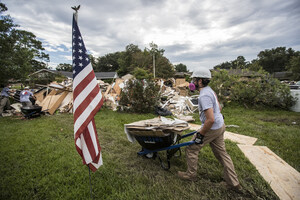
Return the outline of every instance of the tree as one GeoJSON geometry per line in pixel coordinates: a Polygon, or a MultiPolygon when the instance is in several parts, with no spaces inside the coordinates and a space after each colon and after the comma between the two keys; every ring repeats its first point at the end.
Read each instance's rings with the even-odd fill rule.
{"type": "Polygon", "coordinates": [[[139,80],[146,79],[150,79],[153,77],[150,77],[148,72],[145,70],[141,68],[135,68],[135,70],[133,72],[134,77],[139,80]]]}
{"type": "Polygon", "coordinates": [[[3,11],[7,11],[7,7],[2,3],[0,3],[0,11],[1,15],[0,20],[0,71],[1,69],[0,77],[0,81],[2,84],[7,82],[11,78],[15,79],[19,79],[23,81],[27,78],[27,75],[31,73],[40,69],[46,68],[46,64],[49,60],[49,55],[44,53],[44,49],[41,42],[37,40],[35,35],[33,33],[23,30],[17,29],[18,25],[14,24],[13,21],[9,15],[2,15],[3,11]]]}
{"type": "Polygon", "coordinates": [[[244,57],[245,56],[238,56],[235,60],[231,61],[228,62],[228,61],[222,63],[218,65],[214,66],[214,69],[243,69],[247,68],[248,64],[249,64],[244,57]]]}
{"type": "Polygon", "coordinates": [[[258,55],[258,59],[259,65],[260,65],[264,68],[263,69],[270,73],[285,71],[285,70],[289,63],[291,57],[295,56],[296,54],[294,50],[290,48],[286,50],[286,47],[278,47],[270,50],[268,49],[265,50],[260,52],[258,55]]]}
{"type": "Polygon", "coordinates": [[[72,70],[72,65],[71,64],[63,63],[64,64],[60,63],[62,64],[57,65],[56,70],[59,71],[65,71],[72,72],[73,68],[72,70]]]}
{"type": "MultiPolygon", "coordinates": [[[[163,49],[159,49],[157,44],[156,46],[153,42],[148,45],[152,48],[150,49],[145,49],[153,56],[154,54],[155,58],[155,77],[163,78],[166,79],[174,76],[175,71],[173,66],[169,60],[163,55],[165,50],[163,49]]],[[[151,67],[152,69],[153,67],[153,63],[151,67]]]]}
{"type": "Polygon", "coordinates": [[[133,61],[133,58],[134,54],[142,52],[141,51],[138,46],[133,44],[129,44],[128,46],[127,44],[125,51],[120,54],[120,59],[119,57],[118,63],[120,67],[118,71],[118,75],[121,76],[126,75],[126,74],[131,72],[132,73],[134,69],[134,65],[132,65],[133,61]]]}
{"type": "Polygon", "coordinates": [[[112,72],[117,71],[120,67],[119,63],[118,62],[119,59],[121,54],[120,52],[114,52],[116,53],[111,53],[107,54],[104,56],[98,58],[95,66],[94,67],[95,71],[104,72],[112,72]]]}
{"type": "Polygon", "coordinates": [[[299,79],[300,81],[300,51],[299,53],[298,51],[299,55],[291,57],[291,58],[288,65],[286,69],[292,72],[292,77],[293,79],[298,81],[299,79]]]}
{"type": "Polygon", "coordinates": [[[177,73],[178,72],[188,72],[187,67],[187,66],[181,63],[179,64],[178,64],[174,66],[177,73]]]}

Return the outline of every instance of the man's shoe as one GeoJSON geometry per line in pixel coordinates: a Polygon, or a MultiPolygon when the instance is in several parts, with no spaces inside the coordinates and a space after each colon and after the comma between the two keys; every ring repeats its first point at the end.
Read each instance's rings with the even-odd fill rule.
{"type": "Polygon", "coordinates": [[[197,176],[195,175],[191,175],[186,172],[178,171],[178,177],[183,180],[193,181],[197,181],[197,176]]]}

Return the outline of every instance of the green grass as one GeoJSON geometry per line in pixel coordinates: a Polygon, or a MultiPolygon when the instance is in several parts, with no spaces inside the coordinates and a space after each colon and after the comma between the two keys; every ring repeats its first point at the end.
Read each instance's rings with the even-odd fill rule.
{"type": "MultiPolygon", "coordinates": [[[[182,156],[171,160],[171,168],[168,172],[161,168],[158,160],[147,159],[136,155],[142,147],[137,143],[132,144],[128,141],[124,129],[124,124],[155,117],[151,114],[143,115],[114,112],[103,108],[95,117],[100,142],[102,149],[104,165],[99,168],[96,172],[91,174],[92,178],[93,192],[94,199],[148,199],[179,199],[278,199],[273,191],[239,149],[235,143],[226,140],[227,151],[231,155],[240,181],[243,187],[243,193],[239,194],[233,191],[229,191],[219,185],[222,180],[222,167],[215,158],[209,147],[204,147],[199,154],[199,168],[198,172],[199,182],[189,182],[178,179],[176,175],[177,171],[186,169],[184,150],[182,156]]],[[[90,199],[90,193],[88,168],[82,164],[82,160],[75,149],[73,131],[73,116],[69,114],[57,114],[53,116],[44,116],[30,120],[23,120],[17,117],[5,118],[0,118],[0,175],[1,184],[0,199],[90,199]]],[[[289,125],[288,119],[299,120],[299,114],[285,111],[244,109],[240,107],[233,106],[224,108],[225,119],[227,124],[238,124],[241,128],[227,129],[233,132],[258,137],[258,144],[267,146],[299,171],[299,125],[289,125]]],[[[165,152],[160,152],[161,157],[165,157],[165,152]]]]}

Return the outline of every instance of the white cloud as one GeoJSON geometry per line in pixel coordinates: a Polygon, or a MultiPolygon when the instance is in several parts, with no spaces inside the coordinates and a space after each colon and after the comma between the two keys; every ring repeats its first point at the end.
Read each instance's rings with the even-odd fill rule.
{"type": "Polygon", "coordinates": [[[89,0],[81,1],[77,0],[69,1],[54,0],[50,1],[30,0],[11,0],[5,3],[14,21],[24,29],[34,33],[38,38],[42,40],[45,48],[50,54],[50,59],[58,63],[70,62],[71,50],[71,36],[72,6],[82,4],[79,13],[79,24],[87,50],[97,57],[117,51],[123,51],[127,45],[132,43],[138,45],[142,49],[152,42],[165,49],[165,54],[173,63],[184,63],[192,70],[200,65],[210,68],[222,62],[229,61],[241,55],[250,60],[255,58],[260,51],[281,46],[291,47],[299,51],[300,41],[299,37],[300,33],[299,21],[300,17],[300,4],[298,0],[246,0],[242,1],[234,0],[227,1],[209,0],[196,1],[192,0],[141,1],[131,0],[126,1],[116,0],[107,0],[97,1],[89,0]]]}

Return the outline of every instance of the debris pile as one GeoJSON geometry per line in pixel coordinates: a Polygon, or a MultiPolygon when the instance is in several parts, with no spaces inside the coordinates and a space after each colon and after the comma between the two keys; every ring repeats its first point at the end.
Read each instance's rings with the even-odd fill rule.
{"type": "MultiPolygon", "coordinates": [[[[178,78],[176,79],[172,78],[167,80],[157,79],[156,82],[160,87],[161,91],[161,101],[156,113],[161,116],[172,115],[179,119],[187,121],[195,121],[192,117],[187,115],[194,113],[198,109],[197,96],[198,95],[189,97],[189,83],[183,78],[178,78]]],[[[54,82],[48,85],[35,85],[38,87],[34,91],[34,99],[32,99],[33,105],[37,105],[42,107],[42,112],[52,115],[57,112],[64,113],[73,113],[73,103],[72,80],[71,80],[60,83],[54,82]]],[[[120,78],[115,79],[112,84],[107,83],[101,80],[97,80],[104,98],[105,106],[115,111],[118,109],[121,91],[125,86],[128,80],[134,78],[132,75],[128,74],[120,78]]],[[[14,112],[21,112],[21,103],[15,103],[10,106],[14,108],[14,112]]],[[[15,101],[19,102],[19,90],[14,96],[15,101]]]]}

